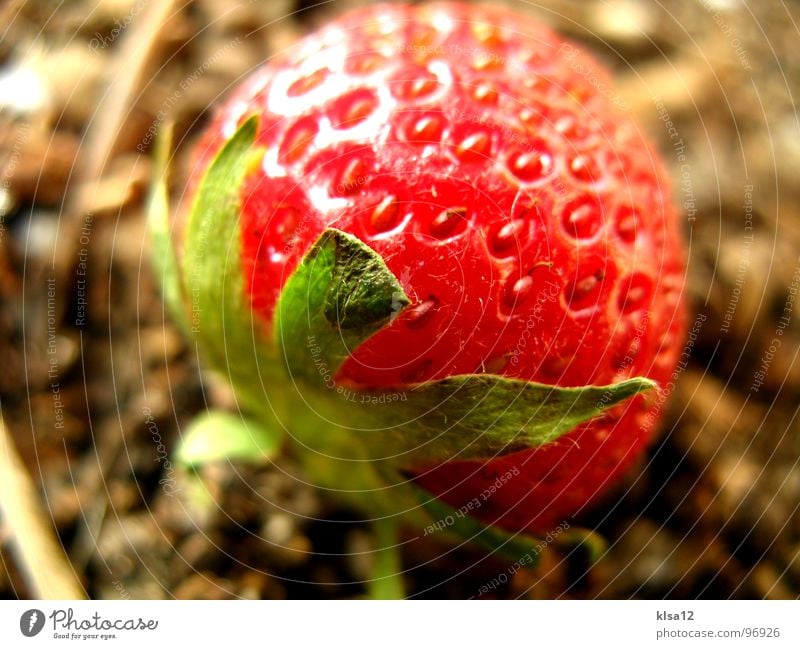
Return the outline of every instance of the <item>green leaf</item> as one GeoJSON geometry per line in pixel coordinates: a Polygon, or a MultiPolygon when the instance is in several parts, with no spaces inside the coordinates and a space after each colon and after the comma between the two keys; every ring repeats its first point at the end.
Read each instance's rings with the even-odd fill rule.
{"type": "Polygon", "coordinates": [[[176,454],[176,461],[183,466],[190,467],[221,460],[239,460],[259,463],[274,456],[279,450],[282,439],[282,431],[271,431],[252,420],[221,411],[210,411],[195,418],[189,425],[182,438],[176,454]]]}
{"type": "Polygon", "coordinates": [[[165,302],[171,313],[181,327],[189,329],[183,304],[183,296],[176,255],[171,236],[171,222],[168,195],[168,163],[172,141],[173,125],[169,121],[159,131],[156,143],[154,176],[156,180],[152,188],[148,206],[148,220],[153,251],[152,260],[157,276],[160,281],[165,302]]]}
{"type": "Polygon", "coordinates": [[[468,542],[474,543],[505,559],[530,567],[534,567],[543,548],[543,540],[521,533],[511,533],[495,526],[486,525],[468,515],[454,509],[442,501],[432,496],[424,490],[417,488],[418,498],[434,522],[425,529],[425,535],[439,531],[446,531],[468,542]]]}
{"type": "Polygon", "coordinates": [[[327,229],[313,245],[284,287],[277,306],[276,341],[288,370],[294,379],[303,379],[317,385],[329,385],[341,365],[359,345],[383,327],[395,315],[410,303],[400,284],[379,255],[353,236],[335,229],[327,229]]]}
{"type": "Polygon", "coordinates": [[[392,316],[409,304],[409,298],[379,255],[350,234],[329,228],[314,244],[286,284],[277,306],[276,340],[292,379],[303,379],[314,386],[327,388],[327,402],[345,418],[340,423],[360,426],[355,433],[361,435],[376,459],[394,456],[404,465],[412,467],[454,459],[481,459],[550,443],[611,407],[657,384],[646,378],[633,378],[614,385],[564,388],[487,374],[463,375],[412,385],[404,390],[373,392],[335,385],[336,371],[358,346],[388,323],[392,316]]]}
{"type": "Polygon", "coordinates": [[[241,214],[241,190],[247,174],[258,166],[263,157],[263,148],[253,146],[257,128],[257,116],[245,120],[235,133],[225,144],[208,167],[199,185],[186,226],[182,272],[189,319],[189,330],[206,360],[213,366],[226,372],[227,379],[248,407],[268,418],[283,395],[278,391],[267,392],[266,386],[276,383],[279,377],[274,348],[262,322],[251,308],[242,267],[240,230],[241,214]]]}
{"type": "MultiPolygon", "coordinates": [[[[226,324],[240,330],[241,313],[247,311],[239,250],[240,191],[252,157],[252,146],[257,128],[257,119],[253,117],[247,120],[225,144],[207,169],[198,187],[186,228],[183,274],[186,295],[191,298],[191,331],[215,357],[225,350],[220,344],[228,338],[235,343],[234,332],[226,329],[226,324]],[[228,314],[234,316],[226,323],[228,314]]],[[[225,367],[227,359],[223,353],[223,358],[214,358],[219,367],[225,367]]]]}
{"type": "MultiPolygon", "coordinates": [[[[375,433],[391,441],[391,452],[403,455],[402,462],[411,467],[448,460],[487,459],[495,456],[550,443],[606,410],[640,392],[657,387],[653,381],[642,377],[630,379],[613,385],[564,388],[493,375],[459,375],[419,384],[396,395],[391,395],[393,407],[380,409],[384,424],[388,421],[392,425],[375,433]]],[[[370,394],[375,401],[387,395],[370,394]]]]}

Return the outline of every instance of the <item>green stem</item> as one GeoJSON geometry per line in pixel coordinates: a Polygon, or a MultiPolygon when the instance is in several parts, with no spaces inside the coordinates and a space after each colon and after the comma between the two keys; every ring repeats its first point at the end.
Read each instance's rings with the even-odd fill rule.
{"type": "Polygon", "coordinates": [[[370,599],[383,600],[397,600],[405,598],[405,590],[403,581],[401,557],[398,542],[398,532],[396,523],[393,518],[386,517],[373,520],[372,526],[375,538],[375,549],[373,556],[372,578],[368,585],[368,594],[370,599]]]}

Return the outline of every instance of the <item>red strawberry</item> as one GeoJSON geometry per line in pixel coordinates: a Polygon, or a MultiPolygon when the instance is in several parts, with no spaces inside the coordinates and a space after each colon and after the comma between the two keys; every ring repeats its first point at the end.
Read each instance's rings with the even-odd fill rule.
{"type": "MultiPolygon", "coordinates": [[[[328,225],[354,235],[383,257],[412,300],[412,306],[353,353],[337,376],[338,383],[359,389],[397,386],[461,374],[490,373],[561,386],[603,385],[642,375],[666,385],[675,367],[683,337],[680,303],[683,267],[680,237],[662,166],[634,122],[614,105],[607,76],[595,63],[528,16],[500,7],[426,3],[418,6],[377,6],[347,14],[254,74],[236,93],[211,126],[197,156],[201,169],[248,114],[259,115],[258,143],[266,150],[261,166],[247,177],[242,194],[243,265],[253,307],[270,329],[281,288],[310,247],[328,225]]],[[[540,531],[581,510],[628,468],[648,441],[660,404],[639,395],[550,444],[487,461],[444,461],[434,466],[406,467],[417,483],[456,508],[485,493],[491,496],[473,515],[509,529],[540,531]],[[508,484],[492,488],[497,476],[514,475],[508,484]]]]}

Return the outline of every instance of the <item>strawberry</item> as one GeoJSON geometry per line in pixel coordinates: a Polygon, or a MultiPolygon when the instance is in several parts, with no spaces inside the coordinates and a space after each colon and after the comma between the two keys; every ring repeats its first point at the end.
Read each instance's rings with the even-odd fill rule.
{"type": "MultiPolygon", "coordinates": [[[[250,114],[258,117],[255,145],[263,153],[246,168],[239,191],[239,250],[245,293],[258,331],[273,332],[282,291],[316,242],[332,228],[361,242],[384,262],[407,298],[379,330],[354,347],[326,383],[353,397],[460,377],[491,376],[566,388],[606,385],[641,376],[667,386],[679,356],[684,332],[680,300],[684,267],[682,245],[664,169],[634,122],[616,106],[607,75],[596,63],[525,14],[499,7],[459,4],[379,5],[347,14],[252,74],[219,113],[196,150],[196,179],[250,114]]],[[[664,396],[639,394],[607,409],[546,444],[505,448],[482,458],[465,457],[454,449],[398,464],[407,480],[457,509],[481,501],[469,514],[506,530],[540,532],[585,509],[630,467],[650,439],[664,396]]]]}

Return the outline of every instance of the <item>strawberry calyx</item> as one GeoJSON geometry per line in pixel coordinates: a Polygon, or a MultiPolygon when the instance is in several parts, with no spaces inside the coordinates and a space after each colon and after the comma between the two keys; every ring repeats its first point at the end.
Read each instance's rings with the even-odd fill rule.
{"type": "Polygon", "coordinates": [[[377,390],[364,386],[348,386],[335,380],[340,367],[360,345],[390,322],[410,301],[396,277],[389,270],[379,255],[352,235],[329,227],[314,243],[284,287],[278,303],[275,338],[288,373],[297,388],[309,387],[342,399],[351,420],[362,423],[352,430],[385,457],[395,457],[403,466],[417,467],[453,459],[484,459],[553,442],[583,423],[638,393],[657,387],[654,381],[640,376],[607,386],[561,387],[490,374],[468,374],[377,390]],[[346,397],[353,388],[362,396],[356,406],[346,397]],[[378,409],[372,405],[388,404],[378,409]]]}

